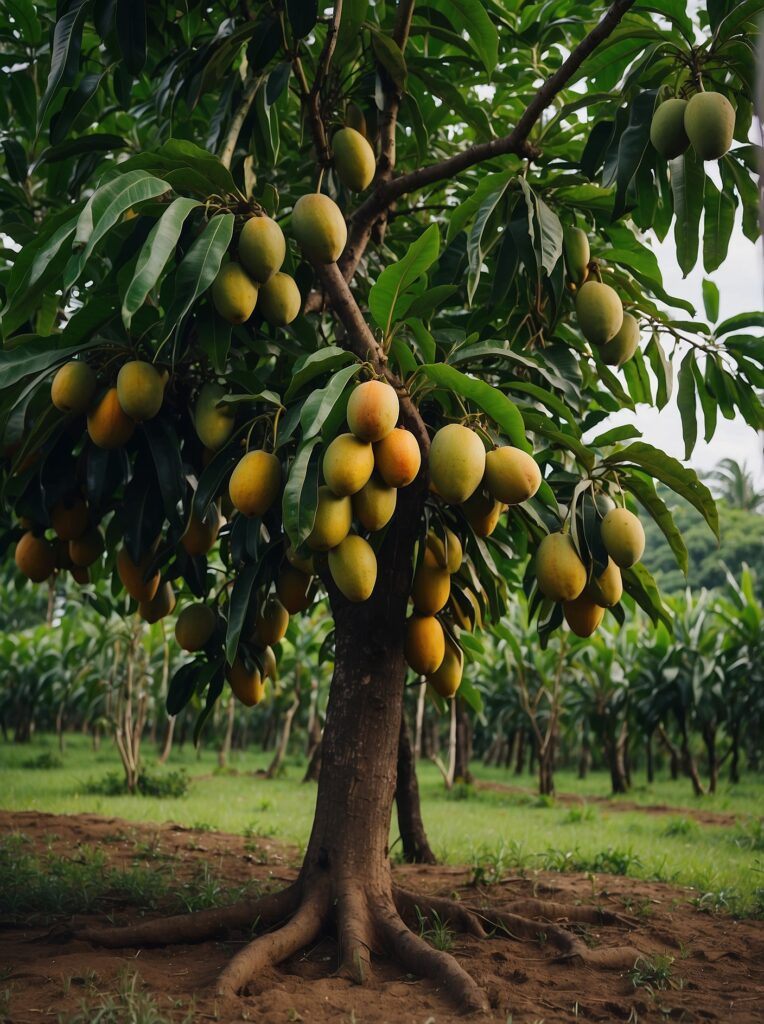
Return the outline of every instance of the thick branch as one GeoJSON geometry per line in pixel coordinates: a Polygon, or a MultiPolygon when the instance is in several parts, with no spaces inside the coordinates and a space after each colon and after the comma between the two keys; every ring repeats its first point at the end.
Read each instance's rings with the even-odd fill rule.
{"type": "Polygon", "coordinates": [[[336,45],[342,10],[342,0],[335,0],[332,16],[328,24],[326,40],[318,61],[315,78],[312,87],[309,89],[300,57],[296,53],[293,60],[293,65],[299,85],[302,103],[308,111],[311,127],[311,131],[316,149],[319,163],[322,168],[329,166],[331,159],[331,153],[321,107],[321,90],[326,79],[336,45]]]}
{"type": "Polygon", "coordinates": [[[346,280],[352,277],[369,240],[372,227],[379,217],[383,216],[392,203],[403,195],[445,179],[452,178],[468,168],[499,156],[513,154],[527,158],[537,156],[537,149],[528,142],[528,136],[544,110],[548,107],[598,45],[610,35],[633,4],[635,0],[615,0],[598,25],[574,48],[558,70],[549,77],[528,106],[513,130],[506,136],[473,146],[451,157],[389,180],[379,182],[373,193],[360,205],[353,215],[348,243],[339,263],[346,280]]]}

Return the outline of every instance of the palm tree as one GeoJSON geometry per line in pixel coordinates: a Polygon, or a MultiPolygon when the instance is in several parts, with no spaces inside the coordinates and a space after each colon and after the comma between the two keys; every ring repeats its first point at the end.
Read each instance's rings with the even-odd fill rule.
{"type": "Polygon", "coordinates": [[[756,512],[764,510],[764,491],[757,491],[753,475],[749,472],[745,463],[741,464],[731,458],[727,458],[720,461],[715,469],[706,476],[715,486],[717,497],[726,502],[731,507],[747,511],[756,512]]]}

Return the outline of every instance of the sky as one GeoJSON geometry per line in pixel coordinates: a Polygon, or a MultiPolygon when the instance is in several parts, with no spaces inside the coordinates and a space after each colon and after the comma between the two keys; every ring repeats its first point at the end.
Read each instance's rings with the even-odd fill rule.
{"type": "MultiPolygon", "coordinates": [[[[720,321],[740,312],[764,310],[764,253],[761,237],[755,244],[745,237],[738,217],[731,240],[727,260],[711,275],[704,275],[701,261],[685,279],[676,261],[672,228],[662,244],[654,240],[652,244],[662,270],[665,287],[669,294],[687,299],[695,305],[699,319],[705,320],[701,289],[704,276],[715,282],[720,290],[720,321]]],[[[740,416],[730,422],[720,415],[715,436],[708,445],[702,439],[703,426],[701,417],[698,443],[688,464],[698,471],[707,472],[724,458],[732,458],[746,465],[759,485],[764,485],[764,438],[746,424],[740,416]]],[[[634,412],[624,410],[608,419],[608,425],[635,423],[643,433],[643,439],[684,462],[684,446],[680,416],[675,403],[676,386],[670,403],[660,411],[645,405],[638,406],[634,412]]]]}

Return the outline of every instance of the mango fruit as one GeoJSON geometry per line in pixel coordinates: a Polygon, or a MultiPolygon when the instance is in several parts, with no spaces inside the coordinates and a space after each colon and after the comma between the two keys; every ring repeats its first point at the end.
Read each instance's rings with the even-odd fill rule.
{"type": "Polygon", "coordinates": [[[294,566],[288,564],[282,568],[277,579],[276,592],[281,603],[290,615],[301,613],[309,607],[313,599],[312,577],[294,566]]]}
{"type": "Polygon", "coordinates": [[[350,191],[363,192],[372,182],[376,169],[376,162],[373,149],[364,136],[352,127],[344,127],[336,132],[332,140],[332,147],[335,169],[340,180],[350,191]]]}
{"type": "Polygon", "coordinates": [[[265,601],[259,610],[255,620],[253,638],[261,647],[272,646],[280,642],[286,634],[289,622],[289,613],[278,598],[271,595],[265,601]]]}
{"type": "Polygon", "coordinates": [[[220,513],[220,509],[217,502],[213,502],[208,509],[206,519],[202,520],[193,510],[189,515],[185,531],[181,537],[181,543],[185,551],[192,557],[207,555],[214,545],[223,521],[220,513]]]}
{"type": "Polygon", "coordinates": [[[585,587],[587,580],[586,568],[580,558],[569,535],[561,532],[557,532],[546,535],[541,542],[536,553],[535,568],[539,591],[553,601],[571,601],[578,597],[585,587]]]}
{"type": "Polygon", "coordinates": [[[318,193],[310,193],[299,198],[294,206],[291,219],[292,231],[298,243],[307,257],[315,263],[326,264],[336,262],[343,250],[347,240],[347,226],[343,215],[339,208],[328,196],[318,193]]]}
{"type": "Polygon", "coordinates": [[[616,508],[607,513],[602,522],[601,527],[602,540],[608,553],[618,567],[625,568],[631,567],[640,560],[644,552],[645,544],[645,534],[642,525],[637,516],[624,508],[616,508]]]}
{"type": "Polygon", "coordinates": [[[352,495],[352,507],[354,517],[358,519],[365,530],[372,532],[382,529],[390,520],[394,514],[397,502],[397,492],[396,488],[388,486],[375,471],[366,483],[359,491],[352,495]]]}
{"type": "Polygon", "coordinates": [[[619,566],[609,557],[606,569],[598,576],[592,575],[584,591],[589,600],[605,608],[616,606],[621,599],[623,592],[623,585],[621,572],[619,566]]]}
{"type": "Polygon", "coordinates": [[[213,303],[220,316],[228,322],[235,325],[244,323],[252,316],[258,300],[258,288],[240,264],[231,262],[221,267],[212,285],[211,291],[213,303]]]}
{"type": "Polygon", "coordinates": [[[282,229],[274,219],[265,215],[250,217],[243,226],[238,242],[238,255],[242,265],[253,281],[263,283],[280,270],[286,255],[286,242],[282,229]]]}
{"type": "Polygon", "coordinates": [[[237,655],[231,665],[226,667],[225,673],[234,695],[247,707],[255,706],[263,700],[265,695],[265,687],[259,669],[255,666],[248,668],[241,656],[237,655]]]}
{"type": "Polygon", "coordinates": [[[504,508],[504,504],[479,487],[461,506],[463,514],[477,536],[485,538],[491,535],[498,524],[500,516],[504,508]]]}
{"type": "Polygon", "coordinates": [[[257,450],[246,453],[235,467],[229,482],[229,494],[234,507],[247,517],[257,516],[262,517],[271,507],[278,497],[282,481],[281,464],[276,456],[263,450],[257,450]]]}
{"type": "Polygon", "coordinates": [[[674,159],[686,151],[690,143],[684,124],[687,101],[680,98],[671,98],[660,104],[654,112],[650,129],[650,141],[659,155],[666,159],[674,159]]]}
{"type": "Polygon", "coordinates": [[[700,92],[691,97],[686,106],[684,116],[684,126],[688,137],[697,155],[704,161],[717,160],[724,156],[732,145],[736,116],[734,108],[725,96],[716,92],[700,92]]]}
{"type": "Polygon", "coordinates": [[[148,601],[140,601],[138,607],[138,613],[143,620],[150,624],[156,623],[170,614],[175,609],[176,599],[172,586],[168,581],[160,586],[152,599],[148,601]]]}
{"type": "Polygon", "coordinates": [[[374,452],[370,443],[359,440],[353,433],[346,433],[335,438],[326,449],[323,457],[322,468],[326,483],[337,496],[350,496],[361,490],[371,477],[375,465],[374,452]]]}
{"type": "Polygon", "coordinates": [[[152,364],[139,360],[134,360],[122,365],[117,378],[117,392],[119,403],[124,413],[137,422],[142,422],[153,418],[160,410],[164,397],[164,382],[162,377],[152,364]]]}
{"type": "Polygon", "coordinates": [[[436,614],[444,608],[450,596],[451,584],[450,575],[447,568],[443,568],[437,565],[427,564],[426,557],[417,568],[414,574],[411,594],[415,610],[421,614],[431,616],[436,614]]]}
{"type": "Polygon", "coordinates": [[[85,413],[89,408],[95,396],[97,385],[96,375],[92,368],[86,363],[80,360],[68,362],[61,367],[54,376],[51,387],[51,403],[62,412],[80,414],[85,413]]]}
{"type": "Polygon", "coordinates": [[[195,652],[204,648],[213,635],[217,622],[217,616],[214,610],[207,605],[199,602],[188,605],[181,611],[177,619],[175,629],[175,637],[178,644],[182,649],[188,652],[195,652]]]}
{"type": "Polygon", "coordinates": [[[230,436],[234,428],[235,413],[231,406],[218,404],[226,393],[226,389],[218,383],[206,383],[201,387],[194,410],[194,423],[197,434],[203,445],[212,451],[216,451],[223,446],[230,436]]]}
{"type": "Polygon", "coordinates": [[[312,556],[306,557],[302,557],[298,556],[293,546],[289,545],[286,551],[286,557],[289,564],[298,569],[308,576],[315,576],[315,568],[312,556]]]}
{"type": "Polygon", "coordinates": [[[268,678],[276,680],[277,676],[277,664],[275,654],[273,650],[270,646],[266,646],[262,653],[263,670],[262,675],[264,680],[268,678]]]}
{"type": "Polygon", "coordinates": [[[481,483],[485,470],[486,453],[482,440],[476,432],[462,424],[452,423],[439,429],[433,437],[429,457],[429,465],[430,477],[438,494],[447,502],[461,504],[471,496],[481,483]]]}
{"type": "Polygon", "coordinates": [[[361,440],[369,442],[378,442],[391,433],[395,427],[399,416],[399,400],[395,389],[384,381],[370,380],[359,384],[351,393],[347,408],[347,422],[352,433],[361,440]]]}
{"type": "Polygon", "coordinates": [[[16,565],[20,572],[34,583],[42,583],[57,569],[56,548],[42,536],[37,536],[30,530],[25,533],[16,544],[14,556],[16,565]]]}
{"type": "Polygon", "coordinates": [[[68,550],[70,560],[75,567],[88,567],[94,564],[102,555],[105,549],[105,544],[103,534],[97,527],[91,526],[79,537],[69,541],[68,550]]]}
{"type": "Polygon", "coordinates": [[[414,614],[407,622],[404,644],[404,654],[407,664],[419,675],[430,675],[438,670],[443,661],[445,654],[445,637],[443,629],[438,619],[433,616],[425,616],[414,614]]]}
{"type": "Polygon", "coordinates": [[[311,532],[306,541],[307,546],[315,551],[327,551],[336,546],[349,534],[352,522],[352,505],[349,496],[337,497],[327,485],[321,485],[318,490],[318,500],[314,524],[311,532]]]}
{"type": "Polygon", "coordinates": [[[451,574],[456,573],[461,567],[463,560],[463,548],[459,537],[448,527],[444,527],[444,540],[432,530],[427,533],[427,547],[434,560],[428,564],[434,564],[446,569],[451,574]]]}
{"type": "Polygon", "coordinates": [[[90,583],[90,574],[87,567],[71,566],[69,570],[71,577],[80,585],[84,585],[90,583]]]}
{"type": "Polygon", "coordinates": [[[589,263],[591,258],[589,241],[586,232],[577,227],[566,227],[563,234],[563,246],[565,263],[570,280],[578,286],[583,284],[587,276],[589,263]]]}
{"type": "Polygon", "coordinates": [[[295,280],[288,274],[276,271],[259,289],[258,308],[266,321],[273,326],[284,327],[291,323],[299,314],[302,304],[301,296],[295,280]]]}
{"type": "Polygon", "coordinates": [[[464,658],[462,650],[450,637],[446,636],[444,657],[438,669],[427,677],[427,681],[438,694],[445,699],[450,699],[454,697],[462,681],[464,662],[464,658]]]}
{"type": "Polygon", "coordinates": [[[89,512],[85,501],[78,495],[60,500],[52,509],[50,515],[51,524],[59,539],[66,541],[76,540],[84,534],[89,524],[89,512]]]}
{"type": "Polygon", "coordinates": [[[528,500],[534,496],[539,489],[542,479],[540,469],[533,457],[520,449],[509,446],[503,446],[486,453],[484,485],[495,499],[508,505],[516,505],[528,500]]]}
{"type": "Polygon", "coordinates": [[[117,555],[116,563],[118,575],[126,592],[135,600],[139,602],[150,602],[157,592],[160,581],[160,574],[158,570],[148,578],[146,574],[155,553],[152,548],[142,556],[138,563],[133,562],[126,549],[122,546],[117,555]]]}
{"type": "Polygon", "coordinates": [[[377,563],[376,556],[370,544],[363,538],[355,534],[349,534],[334,548],[329,551],[328,557],[329,569],[334,583],[347,600],[357,603],[366,601],[373,592],[377,576],[377,563]]]}
{"type": "Polygon", "coordinates": [[[94,444],[103,449],[114,449],[122,446],[129,441],[135,431],[135,423],[123,410],[119,402],[116,388],[109,388],[87,415],[87,431],[94,444]]]}
{"type": "Polygon", "coordinates": [[[412,433],[402,428],[395,428],[373,446],[375,466],[379,474],[388,486],[399,488],[407,486],[415,479],[421,466],[421,455],[417,441],[412,433]]]}
{"type": "Polygon", "coordinates": [[[575,599],[563,602],[563,612],[565,620],[573,633],[580,637],[585,638],[591,636],[599,626],[603,618],[605,609],[592,601],[585,592],[575,599]]]}
{"type": "Polygon", "coordinates": [[[590,343],[598,346],[606,344],[616,335],[623,322],[623,308],[620,298],[613,288],[598,281],[588,280],[579,289],[576,296],[576,311],[579,328],[584,336],[590,343]]]}
{"type": "Polygon", "coordinates": [[[619,367],[632,358],[638,347],[640,336],[639,323],[631,313],[624,312],[622,326],[611,340],[602,346],[600,354],[603,363],[619,367]]]}

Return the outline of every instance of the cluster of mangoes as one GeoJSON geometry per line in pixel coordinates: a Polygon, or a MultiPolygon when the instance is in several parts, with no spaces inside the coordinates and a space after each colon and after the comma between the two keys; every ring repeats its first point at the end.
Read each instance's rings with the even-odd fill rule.
{"type": "Polygon", "coordinates": [[[728,151],[732,144],[736,118],[735,109],[726,97],[720,93],[711,91],[699,91],[688,100],[680,97],[670,98],[661,103],[654,112],[650,129],[650,138],[653,146],[664,159],[674,159],[686,152],[690,145],[702,161],[720,160],[728,151]]]}
{"type": "Polygon", "coordinates": [[[569,533],[563,530],[548,534],[541,542],[536,552],[535,571],[538,588],[544,596],[556,602],[562,602],[564,617],[572,631],[581,637],[591,636],[601,623],[606,609],[614,606],[620,601],[623,591],[622,569],[635,565],[643,556],[645,544],[644,530],[638,517],[624,507],[616,507],[606,495],[599,495],[596,504],[611,506],[598,525],[608,558],[606,568],[598,573],[594,561],[588,567],[581,558],[569,533]]]}
{"type": "Polygon", "coordinates": [[[619,367],[633,357],[638,347],[640,334],[638,320],[630,313],[624,311],[620,298],[615,289],[599,280],[599,267],[592,261],[588,237],[584,231],[576,226],[565,228],[563,239],[564,255],[571,288],[575,294],[576,314],[579,328],[586,339],[598,348],[602,363],[619,367]]]}

